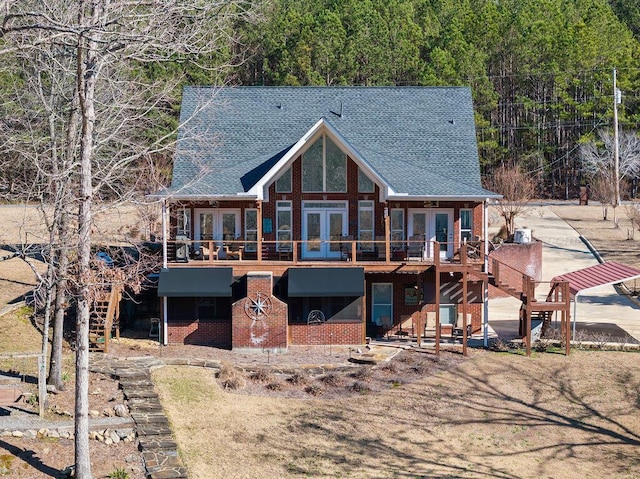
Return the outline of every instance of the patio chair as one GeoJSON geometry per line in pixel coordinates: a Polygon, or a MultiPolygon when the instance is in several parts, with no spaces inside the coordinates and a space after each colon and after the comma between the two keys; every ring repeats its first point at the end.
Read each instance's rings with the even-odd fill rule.
{"type": "Polygon", "coordinates": [[[353,236],[342,236],[341,241],[339,245],[340,250],[341,258],[346,261],[352,261],[352,246],[353,236]]]}
{"type": "Polygon", "coordinates": [[[424,235],[415,235],[410,237],[407,243],[406,260],[415,259],[422,260],[424,257],[424,247],[425,239],[424,235]]]}

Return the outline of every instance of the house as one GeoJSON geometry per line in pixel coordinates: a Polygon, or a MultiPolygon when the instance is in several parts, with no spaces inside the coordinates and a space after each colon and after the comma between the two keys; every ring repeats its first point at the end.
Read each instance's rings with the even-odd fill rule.
{"type": "Polygon", "coordinates": [[[424,335],[432,327],[438,337],[462,329],[465,343],[468,333],[481,331],[487,275],[482,273],[487,201],[500,196],[481,187],[471,90],[463,87],[187,87],[184,92],[171,187],[159,194],[163,202],[163,269],[160,275],[158,294],[162,302],[162,338],[165,343],[213,344],[233,348],[280,348],[302,344],[364,344],[366,337],[379,337],[391,333],[424,335]]]}

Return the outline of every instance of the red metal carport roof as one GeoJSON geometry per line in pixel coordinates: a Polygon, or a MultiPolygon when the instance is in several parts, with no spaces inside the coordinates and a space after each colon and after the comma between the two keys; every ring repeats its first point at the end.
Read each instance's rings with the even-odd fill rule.
{"type": "Polygon", "coordinates": [[[582,291],[601,286],[617,284],[622,282],[631,280],[636,278],[640,278],[640,269],[614,262],[607,262],[554,277],[551,281],[569,281],[570,285],[570,293],[573,298],[582,291]]]}

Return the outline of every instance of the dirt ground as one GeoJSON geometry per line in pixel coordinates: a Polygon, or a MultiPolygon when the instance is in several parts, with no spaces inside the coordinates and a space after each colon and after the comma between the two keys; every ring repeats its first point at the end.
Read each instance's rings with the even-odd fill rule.
{"type": "MultiPolygon", "coordinates": [[[[569,358],[553,353],[539,353],[529,360],[516,354],[474,351],[468,359],[452,353],[439,360],[407,351],[370,373],[346,372],[327,377],[303,377],[297,380],[268,371],[275,365],[295,366],[345,362],[350,352],[339,348],[296,348],[283,355],[243,354],[203,347],[159,347],[148,341],[123,339],[113,344],[111,353],[118,356],[203,357],[246,365],[248,370],[265,369],[266,373],[243,372],[244,386],[234,391],[223,390],[211,370],[164,368],[157,371],[157,381],[183,456],[193,478],[312,477],[392,478],[417,477],[487,477],[640,478],[640,460],[635,452],[640,444],[640,374],[637,353],[573,352],[569,358]]],[[[0,437],[0,477],[33,478],[57,478],[61,468],[73,463],[73,442],[0,437]]],[[[620,228],[615,228],[611,219],[603,221],[600,206],[555,205],[550,208],[577,229],[608,259],[640,267],[640,238],[631,240],[627,217],[619,210],[620,228]]],[[[130,479],[142,478],[136,444],[107,446],[91,441],[94,477],[103,478],[120,466],[129,471],[130,479]]],[[[29,290],[35,282],[32,271],[19,260],[0,261],[0,307],[29,290]]],[[[122,399],[114,381],[92,374],[90,389],[91,408],[101,410],[122,399]]],[[[51,397],[51,409],[73,410],[73,365],[70,353],[68,391],[51,397]]],[[[9,326],[0,324],[0,349],[4,338],[9,326]]],[[[0,243],[7,242],[6,229],[0,243]]],[[[49,412],[52,419],[61,415],[49,412]]]]}

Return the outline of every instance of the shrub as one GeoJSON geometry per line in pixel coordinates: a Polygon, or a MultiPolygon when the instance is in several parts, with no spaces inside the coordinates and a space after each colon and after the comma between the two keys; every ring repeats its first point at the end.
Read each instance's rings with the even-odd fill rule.
{"type": "Polygon", "coordinates": [[[227,364],[223,364],[218,373],[218,379],[220,383],[224,389],[229,389],[234,390],[242,388],[246,385],[246,381],[244,376],[242,372],[238,369],[232,365],[227,364]]]}
{"type": "Polygon", "coordinates": [[[308,377],[306,373],[304,372],[296,372],[289,378],[289,382],[294,385],[298,386],[302,386],[307,384],[308,382],[308,377]]]}
{"type": "Polygon", "coordinates": [[[365,394],[370,393],[372,389],[369,386],[358,381],[355,381],[349,388],[350,391],[355,392],[361,394],[365,394]]]}
{"type": "Polygon", "coordinates": [[[124,468],[118,468],[113,471],[107,475],[107,479],[129,479],[129,475],[124,468]]]}
{"type": "Polygon", "coordinates": [[[352,378],[353,377],[361,381],[368,381],[371,379],[372,375],[371,369],[367,367],[362,367],[352,374],[352,378]]]}
{"type": "Polygon", "coordinates": [[[268,390],[273,391],[280,391],[284,388],[285,384],[281,381],[274,381],[269,383],[265,386],[268,390]]]}
{"type": "Polygon", "coordinates": [[[263,370],[259,370],[254,372],[253,372],[250,377],[253,380],[257,382],[261,382],[266,383],[273,381],[273,376],[267,371],[263,370]]]}
{"type": "Polygon", "coordinates": [[[320,395],[323,391],[321,387],[317,384],[312,384],[308,386],[305,389],[306,392],[311,395],[316,396],[320,395]]]}
{"type": "Polygon", "coordinates": [[[329,373],[324,376],[320,379],[325,385],[333,387],[337,387],[341,385],[342,381],[342,380],[339,375],[338,375],[334,373],[329,373]]]}

